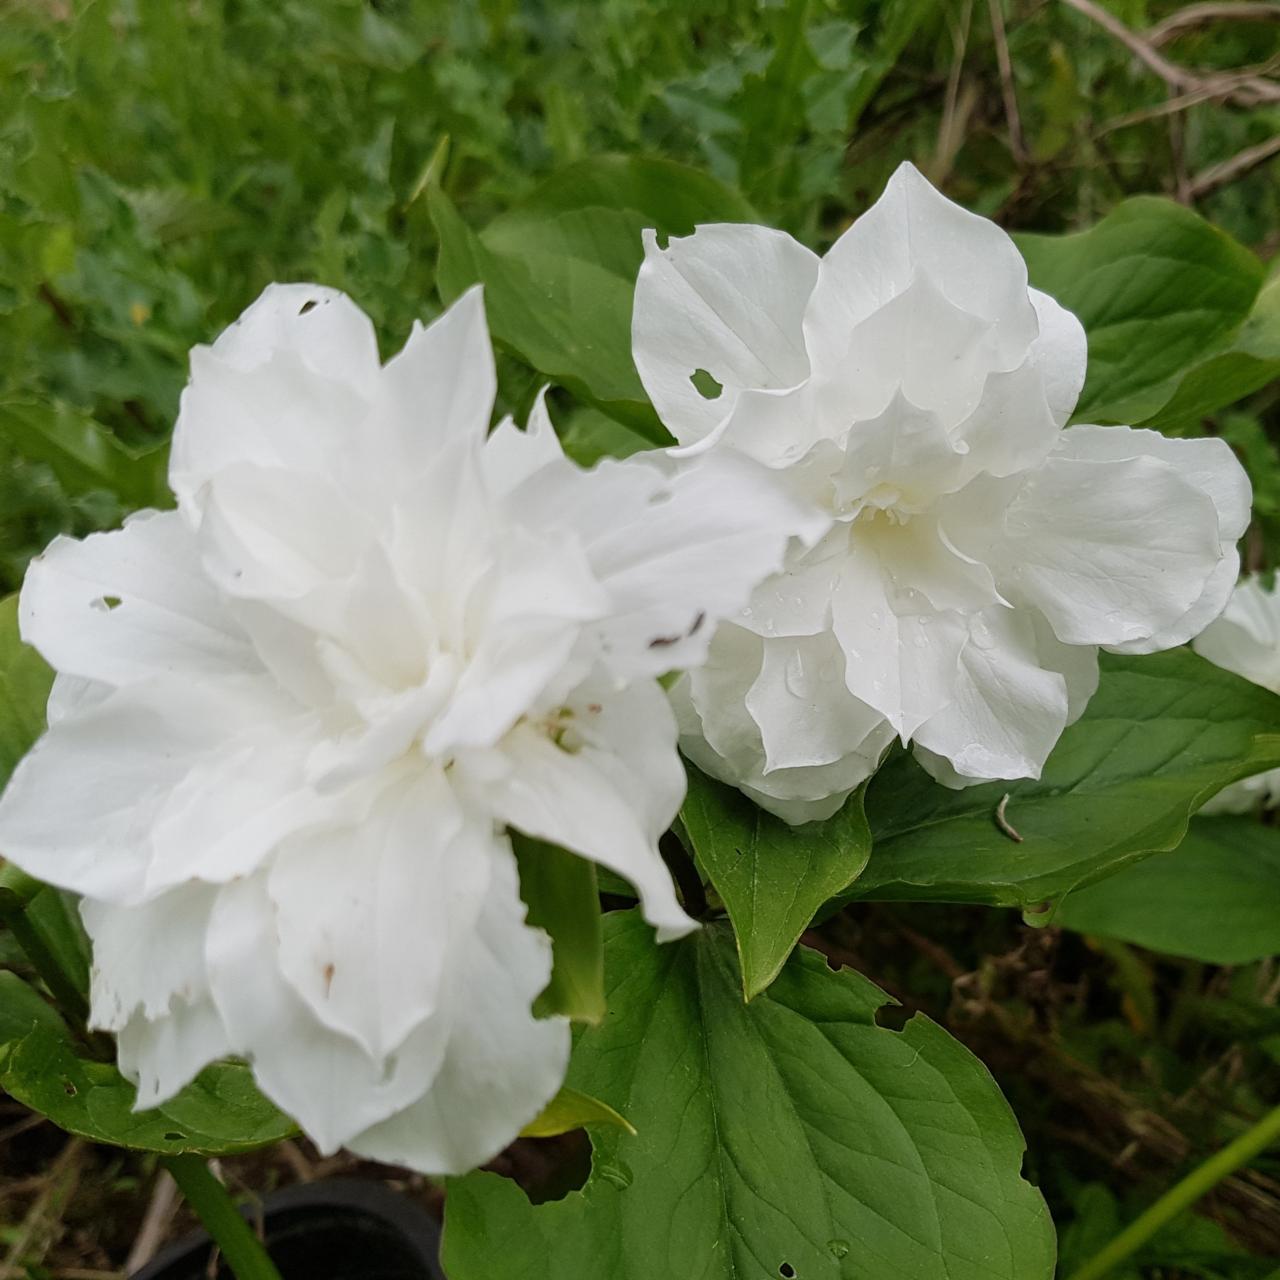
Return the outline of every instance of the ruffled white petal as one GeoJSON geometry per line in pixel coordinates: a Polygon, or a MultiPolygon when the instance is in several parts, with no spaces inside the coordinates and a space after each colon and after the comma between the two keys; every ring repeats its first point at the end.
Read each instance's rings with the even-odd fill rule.
{"type": "MultiPolygon", "coordinates": [[[[525,834],[558,844],[600,864],[629,880],[639,893],[645,917],[655,928],[660,941],[678,938],[696,927],[677,902],[671,880],[657,847],[654,817],[675,797],[667,822],[673,817],[683,788],[668,784],[650,800],[637,804],[631,788],[644,783],[644,778],[628,778],[627,771],[589,728],[579,740],[568,730],[561,746],[530,725],[517,727],[502,744],[502,754],[508,766],[507,773],[487,786],[497,813],[510,825],[525,834]]],[[[628,748],[639,756],[644,751],[657,763],[676,741],[676,728],[669,709],[637,687],[625,693],[632,715],[625,731],[632,737],[628,748]]],[[[672,760],[671,781],[680,765],[672,760]]]]}
{"type": "Polygon", "coordinates": [[[250,1060],[258,1086],[283,1110],[294,1118],[323,1152],[330,1153],[362,1131],[415,1101],[431,1084],[443,1058],[447,1037],[428,1021],[413,1031],[389,1064],[372,1057],[358,1041],[323,1024],[284,976],[280,966],[278,923],[264,875],[256,875],[221,888],[211,917],[206,954],[212,996],[234,1051],[250,1060]]]}
{"type": "Polygon", "coordinates": [[[645,256],[636,285],[632,332],[634,359],[645,388],[663,420],[682,446],[704,439],[729,414],[741,389],[794,387],[808,377],[809,367],[801,324],[818,272],[818,258],[784,233],[754,226],[715,224],[699,227],[693,236],[672,239],[661,249],[652,230],[644,233],[645,256]],[[692,381],[698,370],[711,375],[722,389],[709,398],[692,381]]]}
{"type": "Polygon", "coordinates": [[[919,727],[914,734],[917,745],[948,760],[957,773],[969,779],[1036,778],[1067,722],[1068,702],[1066,682],[1062,675],[1042,668],[1034,627],[1026,614],[998,605],[970,619],[970,639],[962,649],[951,703],[919,727]]]}
{"type": "Polygon", "coordinates": [[[118,686],[177,671],[205,679],[242,671],[253,656],[245,634],[220,606],[218,595],[201,572],[197,544],[177,513],[143,512],[117,531],[90,535],[81,541],[59,536],[30,564],[20,598],[19,615],[22,634],[58,672],[118,686]]]}
{"type": "Polygon", "coordinates": [[[447,1045],[438,1073],[420,1100],[350,1139],[347,1144],[356,1154],[437,1174],[460,1174],[491,1159],[551,1101],[564,1077],[571,1039],[565,1018],[534,1019],[531,1003],[550,978],[551,952],[547,935],[524,924],[525,908],[519,898],[514,860],[509,852],[493,862],[493,881],[478,919],[457,948],[445,986],[450,1027],[447,1045]]]}
{"type": "Polygon", "coordinates": [[[284,844],[268,873],[268,890],[275,907],[280,944],[279,965],[287,979],[321,1023],[358,1041],[372,1057],[382,1062],[443,1003],[450,953],[465,944],[489,887],[490,867],[500,851],[491,821],[464,815],[441,770],[421,769],[385,790],[358,826],[330,826],[284,844]]]}

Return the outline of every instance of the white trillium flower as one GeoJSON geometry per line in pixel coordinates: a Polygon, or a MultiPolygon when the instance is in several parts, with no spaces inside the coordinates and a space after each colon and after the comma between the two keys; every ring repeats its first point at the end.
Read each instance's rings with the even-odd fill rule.
{"type": "MultiPolygon", "coordinates": [[[[1192,643],[1196,652],[1215,664],[1280,695],[1280,595],[1275,587],[1267,590],[1258,579],[1249,578],[1238,584],[1221,616],[1207,627],[1192,643]]],[[[1200,811],[1206,814],[1239,814],[1280,805],[1280,769],[1271,769],[1231,784],[1208,801],[1200,811]]]]}
{"type": "Polygon", "coordinates": [[[742,459],[676,472],[657,461],[604,462],[588,473],[566,460],[541,405],[525,432],[506,421],[487,437],[496,379],[479,290],[469,293],[383,367],[369,319],[342,294],[310,285],[273,286],[210,348],[196,348],[174,438],[170,475],[178,510],[141,513],[116,532],[56,541],[31,566],[20,598],[21,631],[57,671],[47,732],[14,774],[0,802],[0,849],[30,874],[80,893],[93,948],[92,1025],[117,1032],[122,1070],[137,1082],[140,1108],[162,1103],[215,1058],[246,1057],[262,1089],[318,1143],[433,1172],[465,1171],[500,1151],[558,1090],[570,1046],[564,1018],[534,1019],[530,1006],[550,978],[550,940],[526,922],[508,828],[559,844],[629,878],[661,940],[690,930],[656,846],[685,794],[673,715],[655,676],[703,658],[716,620],[743,607],[755,582],[781,565],[790,528],[806,514],[742,459]]]}
{"type": "Polygon", "coordinates": [[[897,170],[881,199],[820,259],[782,232],[746,225],[707,225],[663,248],[648,234],[633,315],[634,356],[644,384],[684,456],[740,454],[774,468],[781,486],[829,521],[822,539],[797,538],[785,570],[760,586],[746,611],[716,633],[709,662],[674,689],[686,752],[702,769],[739,786],[766,808],[793,823],[826,817],[871,773],[894,736],[909,743],[933,775],[953,787],[998,778],[1036,777],[1063,729],[1079,716],[1096,686],[1098,647],[1139,654],[1185,643],[1221,611],[1239,569],[1235,543],[1247,524],[1251,491],[1243,471],[1223,441],[1167,439],[1152,430],[1066,425],[1084,381],[1087,341],[1078,320],[1028,283],[1025,262],[1001,228],[950,203],[908,163],[897,170]]]}

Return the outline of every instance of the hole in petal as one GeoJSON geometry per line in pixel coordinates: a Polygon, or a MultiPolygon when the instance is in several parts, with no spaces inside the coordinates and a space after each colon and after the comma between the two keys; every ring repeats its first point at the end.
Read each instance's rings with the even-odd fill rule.
{"type": "Polygon", "coordinates": [[[90,607],[101,612],[108,612],[117,608],[123,603],[120,597],[112,595],[105,595],[92,601],[90,607]]]}
{"type": "Polygon", "coordinates": [[[301,316],[307,314],[311,311],[318,305],[317,300],[313,299],[310,299],[303,304],[299,310],[298,314],[301,316]]]}
{"type": "Polygon", "coordinates": [[[698,368],[690,376],[690,381],[694,387],[704,399],[711,400],[719,399],[723,391],[723,385],[716,380],[706,369],[698,368]]]}

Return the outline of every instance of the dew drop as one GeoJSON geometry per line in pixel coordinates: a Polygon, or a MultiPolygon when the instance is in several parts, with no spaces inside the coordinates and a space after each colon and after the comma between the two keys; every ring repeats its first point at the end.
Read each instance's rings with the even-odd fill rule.
{"type": "Polygon", "coordinates": [[[802,653],[797,649],[788,658],[784,673],[784,682],[789,692],[798,697],[806,696],[806,675],[802,653]]]}
{"type": "Polygon", "coordinates": [[[827,683],[833,682],[838,677],[838,668],[837,664],[834,660],[830,660],[823,663],[819,669],[819,677],[822,682],[827,683]]]}

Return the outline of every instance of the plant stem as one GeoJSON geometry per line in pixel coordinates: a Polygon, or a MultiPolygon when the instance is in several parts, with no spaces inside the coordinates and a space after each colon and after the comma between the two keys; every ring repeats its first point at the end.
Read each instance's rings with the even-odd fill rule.
{"type": "Polygon", "coordinates": [[[1212,1156],[1171,1188],[1072,1276],[1070,1280],[1101,1280],[1151,1238],[1161,1228],[1280,1137],[1280,1107],[1276,1107],[1244,1133],[1212,1156]]]}
{"type": "Polygon", "coordinates": [[[213,1175],[204,1159],[193,1155],[161,1157],[161,1163],[167,1168],[185,1197],[218,1247],[237,1280],[281,1280],[279,1273],[249,1225],[239,1213],[225,1187],[213,1175]]]}

